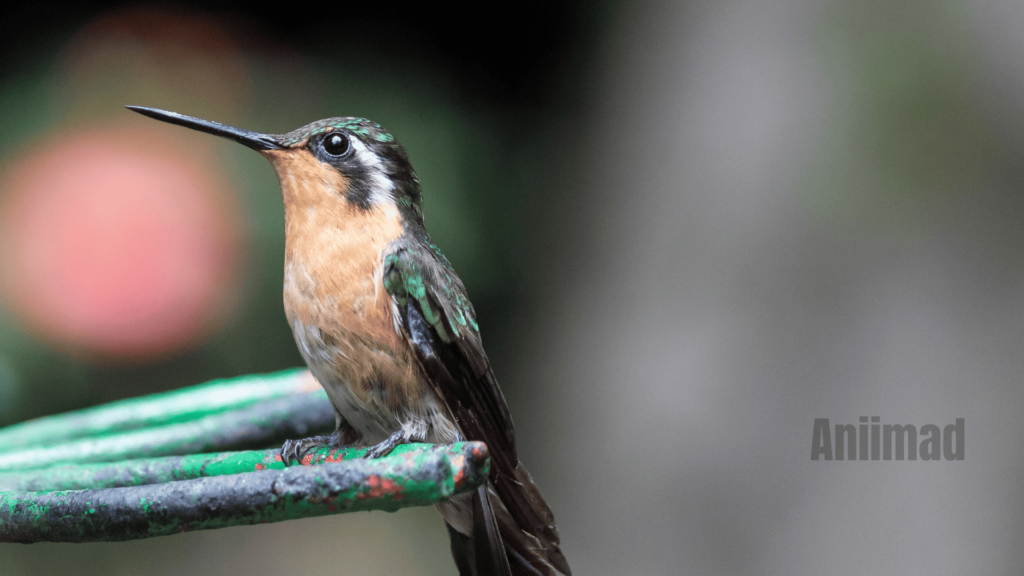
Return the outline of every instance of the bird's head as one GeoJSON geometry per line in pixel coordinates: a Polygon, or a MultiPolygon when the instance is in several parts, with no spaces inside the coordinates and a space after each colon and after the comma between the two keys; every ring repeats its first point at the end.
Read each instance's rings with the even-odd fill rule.
{"type": "Polygon", "coordinates": [[[397,210],[406,223],[423,227],[420,184],[404,149],[391,134],[375,122],[355,117],[339,117],[320,120],[284,134],[262,134],[172,112],[147,107],[127,106],[132,110],[149,117],[230,139],[256,150],[269,159],[274,166],[281,184],[286,210],[293,213],[302,210],[352,211],[397,210]]]}

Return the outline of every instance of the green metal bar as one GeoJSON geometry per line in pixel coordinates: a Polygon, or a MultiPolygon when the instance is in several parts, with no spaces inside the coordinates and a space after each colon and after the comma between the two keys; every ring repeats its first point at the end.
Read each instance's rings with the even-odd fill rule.
{"type": "MultiPolygon", "coordinates": [[[[279,448],[266,450],[214,453],[139,459],[108,463],[69,464],[25,471],[0,473],[0,491],[40,492],[44,491],[97,489],[135,486],[272,469],[284,469],[285,465],[281,458],[279,448]]],[[[363,458],[368,448],[362,447],[331,448],[323,446],[306,457],[301,464],[315,465],[363,458]]],[[[408,444],[396,446],[388,458],[427,451],[445,451],[449,458],[456,458],[462,453],[465,443],[457,443],[450,446],[423,444],[408,444]]]]}
{"type": "Polygon", "coordinates": [[[322,389],[316,392],[291,395],[242,408],[219,413],[190,421],[95,437],[84,438],[46,447],[34,448],[0,454],[0,471],[21,471],[61,464],[95,462],[109,462],[131,458],[165,456],[261,447],[272,445],[289,438],[300,438],[332,430],[336,423],[333,409],[322,389]]]}
{"type": "Polygon", "coordinates": [[[203,454],[197,452],[260,447],[333,429],[337,422],[329,400],[307,371],[294,370],[276,374],[218,381],[173,392],[118,402],[78,412],[45,418],[0,430],[0,491],[0,526],[0,542],[81,542],[127,540],[195,530],[277,521],[359,510],[388,510],[435,503],[486,483],[489,464],[486,445],[476,441],[444,446],[418,444],[398,446],[387,458],[364,460],[366,448],[321,449],[286,468],[277,449],[203,454]]]}
{"type": "Polygon", "coordinates": [[[112,488],[153,484],[210,476],[240,473],[265,469],[284,469],[283,463],[273,457],[280,449],[258,451],[232,452],[138,459],[109,463],[68,464],[21,472],[10,472],[0,473],[0,492],[12,491],[35,492],[62,490],[78,490],[112,488]]]}
{"type": "Polygon", "coordinates": [[[69,413],[41,418],[0,429],[0,453],[31,446],[40,446],[88,436],[101,435],[147,427],[178,423],[280,397],[314,391],[320,387],[304,369],[292,369],[274,373],[217,380],[169,392],[128,399],[69,413]]]}
{"type": "Polygon", "coordinates": [[[468,442],[456,447],[410,451],[375,460],[358,459],[341,462],[327,462],[328,455],[318,455],[311,462],[323,456],[324,464],[313,466],[293,466],[283,470],[267,470],[139,486],[79,491],[0,493],[0,542],[81,542],[126,540],[173,534],[186,531],[281,521],[350,511],[385,510],[436,503],[458,493],[470,491],[486,481],[489,464],[486,446],[478,442],[468,442]]]}

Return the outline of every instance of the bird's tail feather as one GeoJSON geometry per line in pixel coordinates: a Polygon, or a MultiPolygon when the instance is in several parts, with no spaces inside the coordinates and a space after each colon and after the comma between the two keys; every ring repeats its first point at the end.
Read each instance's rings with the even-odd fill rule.
{"type": "Polygon", "coordinates": [[[552,514],[526,469],[520,463],[516,471],[516,482],[507,483],[498,490],[490,483],[473,493],[471,506],[440,506],[442,513],[445,517],[451,539],[452,553],[461,576],[511,575],[516,576],[555,576],[559,573],[571,576],[571,571],[559,547],[559,538],[552,514]],[[534,525],[523,527],[513,516],[504,498],[513,498],[512,506],[518,507],[521,517],[525,508],[534,525]],[[467,514],[472,509],[472,519],[453,517],[457,514],[467,514]],[[466,535],[452,526],[460,526],[466,535]],[[496,558],[495,550],[504,550],[496,558]]]}
{"type": "Polygon", "coordinates": [[[487,486],[481,486],[472,496],[469,511],[472,515],[471,533],[467,535],[461,533],[445,520],[450,535],[452,552],[461,576],[511,576],[511,572],[504,548],[499,526],[488,496],[487,486]]]}

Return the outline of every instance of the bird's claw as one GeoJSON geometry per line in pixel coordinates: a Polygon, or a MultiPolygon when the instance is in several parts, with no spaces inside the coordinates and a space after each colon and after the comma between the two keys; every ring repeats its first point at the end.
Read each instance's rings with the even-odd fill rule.
{"type": "Polygon", "coordinates": [[[366,453],[364,458],[369,459],[374,459],[382,457],[387,455],[394,448],[390,446],[383,446],[379,444],[369,448],[366,453]]]}
{"type": "Polygon", "coordinates": [[[369,448],[363,458],[370,459],[375,459],[385,456],[391,452],[397,445],[408,442],[404,431],[400,430],[393,433],[385,440],[369,448]]]}
{"type": "Polygon", "coordinates": [[[315,436],[302,439],[290,440],[285,441],[280,451],[281,459],[287,467],[292,460],[300,462],[309,450],[324,445],[336,448],[341,446],[341,438],[339,433],[336,432],[330,435],[315,436]]]}

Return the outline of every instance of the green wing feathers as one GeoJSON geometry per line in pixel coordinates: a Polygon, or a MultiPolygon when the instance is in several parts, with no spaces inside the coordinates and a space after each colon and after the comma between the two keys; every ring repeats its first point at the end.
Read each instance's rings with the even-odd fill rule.
{"type": "Polygon", "coordinates": [[[518,461],[513,425],[503,396],[483,348],[475,315],[462,283],[446,260],[429,240],[411,238],[384,256],[383,281],[385,289],[393,299],[403,330],[416,352],[427,379],[456,422],[465,439],[487,442],[492,461],[490,480],[498,499],[492,501],[514,576],[521,574],[554,575],[556,571],[571,574],[559,546],[559,537],[552,513],[526,470],[518,461]]]}

